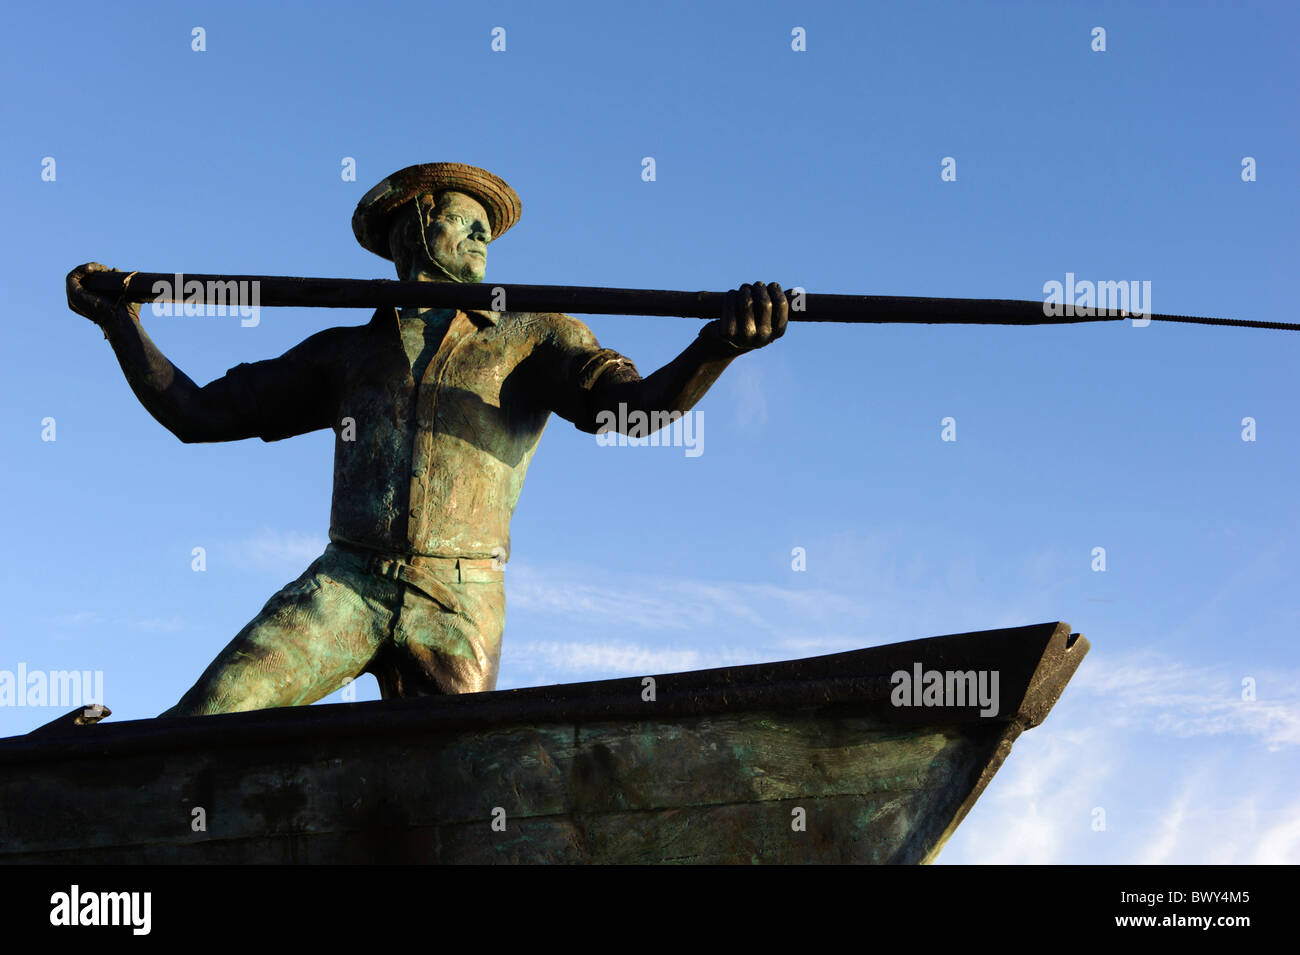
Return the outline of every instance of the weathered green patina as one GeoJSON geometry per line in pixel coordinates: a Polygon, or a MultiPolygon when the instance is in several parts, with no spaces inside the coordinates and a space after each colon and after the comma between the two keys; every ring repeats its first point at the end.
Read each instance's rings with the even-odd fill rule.
{"type": "MultiPolygon", "coordinates": [[[[788,301],[779,286],[756,283],[728,294],[724,317],[709,323],[677,358],[643,380],[630,359],[600,345],[584,323],[560,313],[377,309],[367,326],[326,328],[275,359],[239,365],[201,389],[160,352],[140,326],[138,307],[91,293],[80,281],[102,265],[77,268],[68,278],[69,305],[102,327],[135,394],[150,413],[183,441],[276,440],[329,427],[337,433],[329,549],[304,575],[274,596],[165,716],[193,715],[311,703],[363,672],[375,673],[385,697],[491,690],[495,685],[505,611],[502,569],[510,554],[509,525],[530,462],[551,412],[594,434],[602,413],[621,421],[665,421],[692,408],[735,356],[778,339],[786,329],[788,301]]],[[[518,221],[522,205],[512,189],[491,173],[458,163],[411,166],[385,179],[361,199],[353,218],[354,234],[363,246],[395,262],[401,280],[432,282],[482,282],[488,245],[518,221]]]]}

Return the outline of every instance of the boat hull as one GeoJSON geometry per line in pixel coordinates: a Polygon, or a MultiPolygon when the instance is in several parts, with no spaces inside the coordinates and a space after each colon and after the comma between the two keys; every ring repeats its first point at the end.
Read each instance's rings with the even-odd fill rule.
{"type": "Polygon", "coordinates": [[[1089,646],[1067,624],[1044,625],[928,639],[797,661],[655,676],[652,695],[644,678],[428,699],[328,705],[185,719],[108,723],[0,741],[0,862],[118,863],[915,863],[931,861],[1008,755],[1016,736],[1045,717],[1089,646]],[[1000,712],[982,716],[977,706],[899,706],[892,674],[920,665],[922,669],[998,672],[1000,712]]]}

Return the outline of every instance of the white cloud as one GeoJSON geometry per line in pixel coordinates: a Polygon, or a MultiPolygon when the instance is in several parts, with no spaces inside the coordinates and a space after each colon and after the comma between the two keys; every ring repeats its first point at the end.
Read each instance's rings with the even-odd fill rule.
{"type": "Polygon", "coordinates": [[[1105,838],[1092,829],[1095,796],[1114,771],[1102,733],[1092,729],[1074,730],[1064,727],[1055,713],[1048,718],[1054,729],[1043,733],[1041,726],[1022,735],[1013,747],[1010,756],[936,861],[949,864],[1051,864],[1080,861],[1079,854],[1086,850],[1086,840],[1105,838]]]}
{"type": "Polygon", "coordinates": [[[869,609],[863,602],[827,590],[787,588],[769,584],[714,582],[640,574],[612,574],[600,568],[551,565],[543,569],[526,564],[512,565],[507,574],[508,600],[512,615],[518,610],[533,619],[554,618],[564,626],[601,634],[616,630],[632,630],[655,634],[688,634],[691,640],[714,639],[720,632],[784,648],[792,642],[823,646],[836,642],[829,634],[850,633],[840,650],[863,645],[862,622],[869,609]]]}
{"type": "Polygon", "coordinates": [[[55,629],[81,627],[95,627],[105,631],[116,629],[126,629],[149,632],[174,632],[185,628],[180,617],[174,615],[168,618],[156,617],[113,617],[96,610],[83,610],[48,616],[37,616],[33,618],[40,625],[55,629]]]}
{"type": "Polygon", "coordinates": [[[1256,864],[1300,864],[1300,802],[1291,804],[1285,811],[1278,814],[1279,820],[1263,833],[1252,855],[1250,861],[1256,864]]]}
{"type": "Polygon", "coordinates": [[[1171,805],[1164,810],[1159,819],[1156,835],[1147,844],[1137,851],[1135,862],[1139,864],[1170,864],[1172,856],[1179,845],[1181,832],[1188,818],[1188,808],[1196,792],[1203,791],[1203,785],[1197,786],[1190,780],[1183,784],[1181,790],[1171,805]]]}
{"type": "Polygon", "coordinates": [[[279,579],[293,579],[302,573],[308,565],[323,553],[328,543],[327,536],[267,529],[253,537],[227,543],[220,549],[233,566],[273,576],[279,579]]]}
{"type": "Polygon", "coordinates": [[[651,647],[630,643],[554,642],[535,641],[509,647],[509,652],[515,662],[527,667],[544,667],[578,675],[582,674],[609,677],[675,672],[757,662],[756,655],[750,651],[722,650],[715,649],[704,651],[692,648],[651,647]]]}
{"type": "Polygon", "coordinates": [[[134,619],[125,623],[130,629],[148,632],[175,632],[185,628],[179,616],[174,615],[168,618],[155,617],[134,619]]]}
{"type": "Polygon", "coordinates": [[[1257,700],[1245,701],[1240,693],[1243,674],[1226,667],[1193,667],[1158,653],[1091,658],[1070,685],[1075,692],[1092,694],[1107,701],[1101,718],[1118,727],[1140,727],[1179,737],[1242,735],[1257,737],[1273,750],[1300,744],[1300,673],[1279,671],[1255,673],[1257,700]]]}
{"type": "Polygon", "coordinates": [[[1160,653],[1146,652],[1087,659],[1044,724],[1018,739],[1009,758],[938,860],[949,863],[1006,863],[1227,864],[1300,862],[1300,803],[1295,802],[1296,764],[1290,753],[1299,716],[1294,674],[1278,671],[1259,673],[1259,686],[1275,688],[1283,695],[1264,704],[1240,701],[1239,679],[1230,666],[1189,666],[1160,653]],[[1106,812],[1106,830],[1092,829],[1093,808],[1106,812]]]}
{"type": "Polygon", "coordinates": [[[1132,859],[1121,860],[1141,864],[1295,864],[1300,862],[1300,803],[1293,802],[1280,808],[1262,809],[1260,796],[1239,797],[1225,808],[1217,808],[1224,801],[1225,786],[1203,771],[1194,771],[1178,778],[1179,793],[1161,814],[1156,832],[1145,844],[1135,848],[1132,859]]]}
{"type": "Polygon", "coordinates": [[[36,617],[35,619],[56,627],[73,626],[79,626],[89,624],[98,624],[106,621],[105,617],[101,612],[90,610],[84,610],[55,615],[48,617],[36,617]]]}

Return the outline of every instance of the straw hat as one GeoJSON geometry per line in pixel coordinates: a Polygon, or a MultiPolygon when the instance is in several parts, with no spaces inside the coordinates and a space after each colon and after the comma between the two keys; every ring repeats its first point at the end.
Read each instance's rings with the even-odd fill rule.
{"type": "Polygon", "coordinates": [[[499,238],[519,220],[522,211],[520,199],[514,190],[500,178],[480,168],[460,163],[430,163],[410,166],[390,175],[366,193],[359,202],[352,218],[353,231],[360,244],[368,250],[388,260],[392,258],[389,242],[390,225],[397,210],[420,195],[451,189],[467,194],[478,201],[484,208],[490,220],[493,241],[499,238]]]}

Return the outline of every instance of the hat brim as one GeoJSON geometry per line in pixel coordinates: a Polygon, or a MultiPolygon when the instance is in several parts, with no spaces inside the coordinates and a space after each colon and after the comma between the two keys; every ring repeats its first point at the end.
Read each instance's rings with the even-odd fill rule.
{"type": "Polygon", "coordinates": [[[352,217],[353,234],[364,248],[388,260],[392,260],[389,237],[393,215],[407,203],[421,195],[450,189],[465,193],[478,201],[487,213],[492,231],[492,241],[498,239],[519,220],[522,211],[520,198],[508,184],[488,171],[462,163],[430,163],[409,166],[387,177],[362,197],[352,217]]]}

